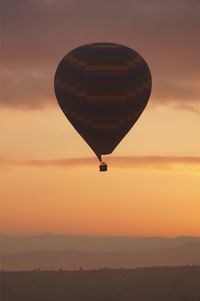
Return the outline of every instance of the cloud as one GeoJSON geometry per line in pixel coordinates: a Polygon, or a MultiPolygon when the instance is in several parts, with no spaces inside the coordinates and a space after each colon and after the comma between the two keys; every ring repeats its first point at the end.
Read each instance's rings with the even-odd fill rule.
{"type": "Polygon", "coordinates": [[[159,104],[168,105],[176,109],[187,110],[192,111],[196,113],[200,113],[200,89],[199,80],[193,81],[188,80],[190,79],[181,79],[183,80],[177,79],[164,79],[164,78],[160,80],[158,78],[154,83],[157,87],[154,92],[154,96],[155,104],[159,104]]]}
{"type": "Polygon", "coordinates": [[[142,54],[149,64],[153,75],[153,85],[152,104],[171,105],[180,108],[198,110],[200,102],[200,90],[199,86],[200,70],[199,66],[200,40],[199,30],[200,26],[200,2],[193,0],[162,1],[154,0],[100,0],[17,0],[5,0],[2,13],[3,19],[2,39],[3,43],[3,68],[2,73],[4,91],[1,98],[0,105],[14,108],[33,109],[56,104],[53,89],[54,72],[60,59],[70,50],[83,44],[99,41],[111,41],[128,45],[142,54]]]}
{"type": "MultiPolygon", "coordinates": [[[[105,161],[113,168],[123,168],[128,169],[126,168],[139,169],[152,169],[156,170],[159,169],[176,169],[177,166],[182,166],[182,165],[196,168],[200,171],[200,157],[187,157],[181,156],[183,157],[171,156],[137,156],[133,157],[107,157],[105,161]]],[[[73,158],[63,159],[41,160],[34,160],[36,159],[28,160],[12,160],[8,158],[2,157],[0,159],[0,166],[5,167],[13,166],[20,167],[26,167],[47,168],[51,167],[62,168],[77,168],[91,166],[97,166],[98,162],[96,158],[73,158]]]]}
{"type": "Polygon", "coordinates": [[[13,73],[13,72],[5,70],[1,72],[0,79],[3,88],[1,92],[1,98],[0,105],[7,107],[25,109],[41,109],[45,107],[53,106],[56,102],[55,97],[53,97],[53,88],[48,75],[47,72],[41,71],[35,71],[33,70],[25,72],[18,72],[18,74],[13,73]]]}

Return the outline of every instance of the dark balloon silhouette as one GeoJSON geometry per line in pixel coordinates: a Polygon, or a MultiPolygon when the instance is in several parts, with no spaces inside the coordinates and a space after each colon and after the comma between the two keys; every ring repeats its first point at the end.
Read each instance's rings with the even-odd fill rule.
{"type": "MultiPolygon", "coordinates": [[[[101,156],[112,153],[116,147],[132,127],[138,119],[143,111],[148,101],[151,91],[152,80],[150,71],[146,62],[137,52],[130,48],[122,45],[111,43],[94,43],[79,47],[71,51],[61,60],[56,71],[54,83],[55,87],[55,93],[59,104],[65,115],[74,127],[95,153],[101,162],[101,156]]],[[[100,165],[100,171],[106,171],[108,166],[104,163],[100,165]]]]}

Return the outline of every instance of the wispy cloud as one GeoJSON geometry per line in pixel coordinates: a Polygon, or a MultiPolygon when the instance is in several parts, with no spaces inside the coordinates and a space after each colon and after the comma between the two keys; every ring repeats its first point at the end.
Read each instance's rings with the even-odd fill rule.
{"type": "MultiPolygon", "coordinates": [[[[194,167],[200,170],[200,157],[187,157],[181,156],[183,157],[173,156],[137,156],[133,157],[107,157],[105,161],[113,168],[136,168],[142,169],[146,168],[151,169],[172,169],[178,166],[184,165],[194,167]]],[[[9,167],[9,166],[16,167],[27,167],[46,168],[50,167],[63,168],[77,168],[89,166],[97,166],[98,160],[94,158],[73,158],[63,159],[41,160],[14,160],[4,157],[0,157],[0,166],[9,167]]]]}

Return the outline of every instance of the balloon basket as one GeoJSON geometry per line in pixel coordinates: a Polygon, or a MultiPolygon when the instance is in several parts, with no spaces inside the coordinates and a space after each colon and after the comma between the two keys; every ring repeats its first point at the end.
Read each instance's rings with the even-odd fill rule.
{"type": "Polygon", "coordinates": [[[99,170],[100,172],[104,172],[107,171],[107,164],[103,162],[99,165],[99,170]]]}

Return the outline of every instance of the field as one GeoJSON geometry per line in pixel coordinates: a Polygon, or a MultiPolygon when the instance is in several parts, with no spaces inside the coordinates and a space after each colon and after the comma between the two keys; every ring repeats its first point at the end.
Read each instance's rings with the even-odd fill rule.
{"type": "Polygon", "coordinates": [[[200,267],[196,266],[187,266],[183,267],[160,267],[150,268],[126,269],[119,269],[115,270],[109,269],[88,270],[72,271],[40,271],[18,272],[7,272],[5,271],[1,273],[1,301],[93,301],[170,301],[200,301],[200,267]]]}

